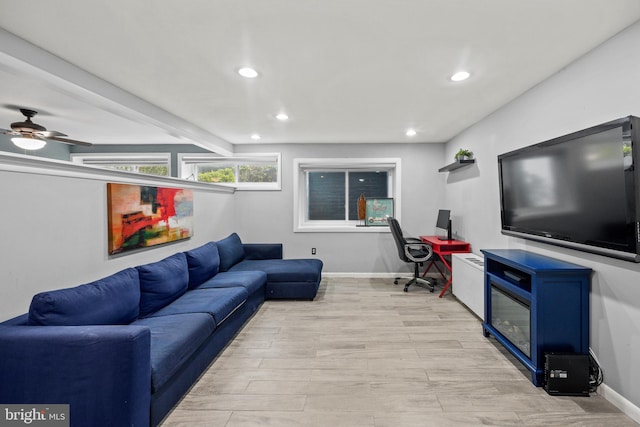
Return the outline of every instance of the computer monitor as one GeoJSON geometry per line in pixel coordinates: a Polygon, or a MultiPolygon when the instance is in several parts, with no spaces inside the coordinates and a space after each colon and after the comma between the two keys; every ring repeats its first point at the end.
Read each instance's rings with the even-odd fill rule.
{"type": "Polygon", "coordinates": [[[443,210],[439,210],[436,224],[436,228],[446,230],[446,236],[439,237],[440,240],[452,240],[452,231],[450,215],[450,210],[443,210]]]}

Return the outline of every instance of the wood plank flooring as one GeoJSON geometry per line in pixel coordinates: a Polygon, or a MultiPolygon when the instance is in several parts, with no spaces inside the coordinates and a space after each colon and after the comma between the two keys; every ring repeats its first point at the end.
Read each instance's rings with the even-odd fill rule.
{"type": "Polygon", "coordinates": [[[165,420],[162,427],[195,426],[229,427],[274,426],[364,427],[463,426],[634,426],[638,425],[597,394],[586,397],[552,397],[530,383],[529,373],[494,340],[482,337],[481,322],[450,294],[441,299],[424,289],[413,287],[405,294],[402,285],[393,286],[391,279],[331,278],[324,280],[315,301],[267,301],[165,420]]]}

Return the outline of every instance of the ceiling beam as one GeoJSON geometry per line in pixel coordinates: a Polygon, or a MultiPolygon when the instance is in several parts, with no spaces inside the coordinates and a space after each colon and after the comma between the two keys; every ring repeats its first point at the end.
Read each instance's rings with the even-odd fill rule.
{"type": "Polygon", "coordinates": [[[108,111],[120,117],[164,130],[168,134],[185,142],[197,145],[225,156],[233,154],[233,144],[209,132],[94,75],[48,52],[5,30],[0,27],[0,63],[39,79],[98,108],[108,111]]]}

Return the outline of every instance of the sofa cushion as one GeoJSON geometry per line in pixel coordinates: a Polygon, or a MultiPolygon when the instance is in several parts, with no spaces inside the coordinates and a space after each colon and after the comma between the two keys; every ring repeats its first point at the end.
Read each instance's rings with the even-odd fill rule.
{"type": "Polygon", "coordinates": [[[174,301],[169,305],[151,315],[153,317],[189,313],[207,313],[214,319],[216,327],[223,323],[223,321],[246,301],[248,297],[248,293],[246,289],[242,287],[236,287],[234,288],[226,288],[200,289],[189,291],[174,301]]]}
{"type": "Polygon", "coordinates": [[[315,259],[278,259],[274,260],[245,260],[233,266],[232,272],[258,270],[267,272],[267,282],[317,282],[321,279],[322,261],[315,259]]]}
{"type": "Polygon", "coordinates": [[[189,274],[189,289],[195,288],[214,276],[219,272],[220,260],[217,246],[215,242],[210,242],[202,246],[186,252],[185,253],[187,261],[189,274]]]}
{"type": "Polygon", "coordinates": [[[214,331],[215,325],[211,316],[204,313],[190,313],[167,316],[153,317],[143,319],[139,319],[131,324],[145,326],[150,329],[151,337],[151,388],[153,393],[162,387],[183,365],[187,360],[205,341],[214,331]]]}
{"type": "Polygon", "coordinates": [[[216,242],[220,258],[220,271],[227,271],[234,265],[243,260],[245,255],[243,245],[240,238],[237,233],[233,233],[226,238],[216,242]]]}
{"type": "Polygon", "coordinates": [[[239,287],[244,287],[250,296],[256,292],[260,292],[264,293],[264,288],[267,282],[267,274],[262,271],[229,271],[225,272],[219,273],[202,284],[198,289],[239,287]]]}
{"type": "Polygon", "coordinates": [[[130,268],[93,282],[75,287],[39,293],[33,297],[28,314],[28,321],[29,325],[54,326],[70,326],[118,324],[128,324],[136,319],[139,313],[140,293],[139,279],[137,269],[130,268]]]}
{"type": "Polygon", "coordinates": [[[177,253],[158,262],[137,266],[140,280],[140,316],[144,317],[156,311],[165,306],[186,292],[188,285],[188,268],[185,253],[177,253]]]}

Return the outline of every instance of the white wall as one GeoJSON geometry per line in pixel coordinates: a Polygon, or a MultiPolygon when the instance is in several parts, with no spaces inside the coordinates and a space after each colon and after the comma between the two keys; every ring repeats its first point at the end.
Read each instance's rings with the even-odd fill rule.
{"type": "Polygon", "coordinates": [[[628,29],[474,126],[447,144],[446,150],[448,157],[461,147],[472,149],[477,156],[477,173],[463,172],[450,174],[445,189],[446,202],[454,213],[462,215],[458,225],[476,253],[483,248],[522,248],[586,266],[594,270],[591,289],[591,332],[590,343],[604,371],[605,385],[604,389],[621,406],[630,405],[635,419],[640,421],[640,366],[637,362],[640,349],[640,265],[521,239],[500,235],[500,210],[498,188],[497,155],[512,150],[628,115],[640,115],[640,58],[637,53],[640,39],[640,22],[628,29]]]}
{"type": "Polygon", "coordinates": [[[444,165],[444,144],[296,144],[266,145],[237,145],[236,153],[269,152],[282,152],[282,191],[267,192],[249,191],[237,191],[236,196],[236,227],[243,241],[266,242],[284,242],[285,257],[311,257],[311,247],[317,248],[317,257],[323,260],[325,273],[386,273],[405,272],[410,275],[410,266],[400,261],[391,235],[386,228],[384,233],[341,233],[293,232],[293,159],[298,158],[377,158],[389,157],[401,158],[402,178],[402,200],[400,224],[407,235],[425,235],[434,233],[437,213],[444,200],[443,192],[445,175],[436,171],[444,165]]]}
{"type": "MultiPolygon", "coordinates": [[[[232,231],[233,205],[233,194],[193,189],[195,213],[194,236],[187,240],[118,256],[109,256],[107,250],[106,182],[124,182],[120,179],[91,176],[82,177],[42,175],[30,170],[19,172],[0,164],[0,322],[28,311],[32,296],[37,292],[74,286],[92,281],[129,267],[159,260],[176,252],[191,249],[209,241],[224,237],[232,231]]],[[[149,180],[146,185],[171,186],[164,182],[160,183],[149,180]]]]}

